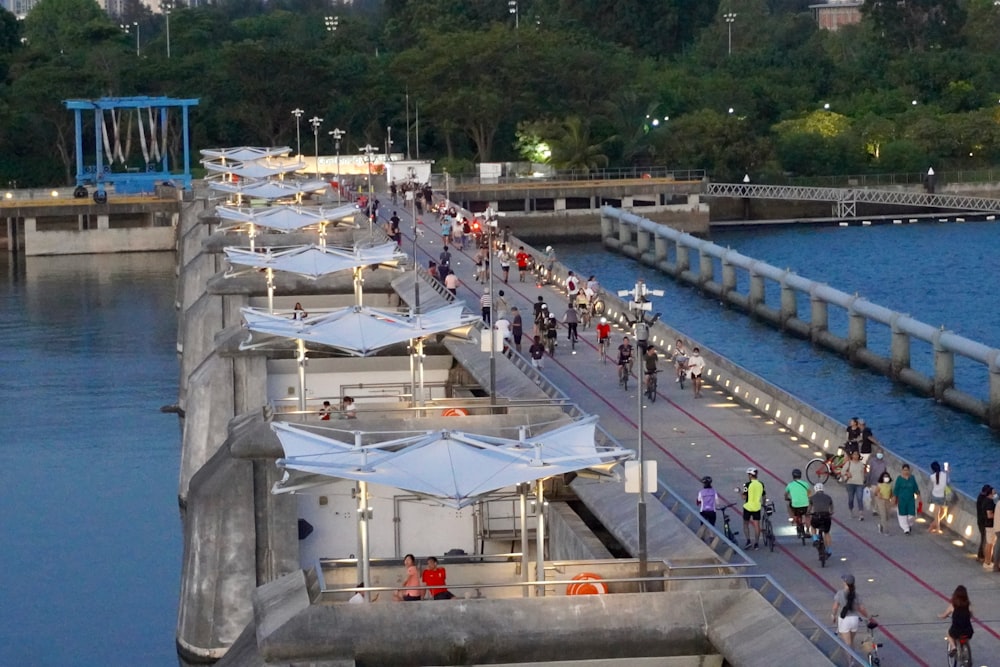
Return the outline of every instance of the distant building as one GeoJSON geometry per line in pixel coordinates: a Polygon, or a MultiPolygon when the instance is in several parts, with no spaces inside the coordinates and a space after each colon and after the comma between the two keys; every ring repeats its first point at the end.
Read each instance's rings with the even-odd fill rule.
{"type": "MultiPolygon", "coordinates": [[[[144,0],[143,4],[147,5],[153,13],[162,13],[165,7],[172,5],[177,6],[197,7],[211,4],[212,0],[144,0]]],[[[0,0],[0,6],[14,14],[20,19],[23,19],[39,0],[0,0]]],[[[126,0],[97,0],[99,5],[112,17],[120,17],[124,12],[126,0]]],[[[343,0],[341,4],[350,4],[350,0],[343,0]]]]}
{"type": "Polygon", "coordinates": [[[819,29],[834,31],[845,25],[859,24],[861,20],[861,8],[864,0],[828,0],[824,3],[809,5],[814,12],[819,29]]]}

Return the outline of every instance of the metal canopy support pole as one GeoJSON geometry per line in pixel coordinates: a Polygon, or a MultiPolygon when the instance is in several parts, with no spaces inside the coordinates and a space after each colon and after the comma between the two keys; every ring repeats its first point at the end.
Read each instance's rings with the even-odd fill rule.
{"type": "MultiPolygon", "coordinates": [[[[544,562],[544,542],[545,538],[544,503],[544,484],[542,478],[536,481],[536,499],[537,503],[536,510],[536,581],[540,582],[544,582],[545,577],[544,562]]],[[[536,596],[545,596],[544,584],[539,584],[536,588],[536,596]]]]}
{"type": "Polygon", "coordinates": [[[363,267],[354,267],[353,272],[353,279],[355,302],[358,307],[363,306],[363,267]]]}
{"type": "MultiPolygon", "coordinates": [[[[418,338],[417,341],[418,367],[419,383],[419,387],[417,399],[417,407],[424,407],[425,378],[424,369],[424,359],[423,338],[418,338]]],[[[422,412],[420,416],[424,416],[422,412]]]]}
{"type": "MultiPolygon", "coordinates": [[[[528,557],[530,545],[527,528],[527,497],[528,487],[527,483],[521,483],[519,487],[520,521],[521,543],[521,567],[522,581],[526,582],[530,580],[528,562],[528,557]]],[[[522,590],[522,597],[530,597],[530,592],[529,587],[523,585],[522,590]]]]}
{"type": "Polygon", "coordinates": [[[274,282],[274,275],[273,268],[269,267],[266,270],[267,285],[268,291],[268,306],[270,315],[274,313],[274,291],[275,287],[274,282]]]}
{"type": "Polygon", "coordinates": [[[298,352],[297,357],[299,381],[299,394],[298,407],[300,412],[304,413],[306,409],[306,398],[305,394],[306,390],[305,374],[306,358],[306,350],[304,340],[300,338],[297,341],[298,352]]]}
{"type": "Polygon", "coordinates": [[[95,161],[95,170],[94,177],[98,192],[103,190],[103,140],[101,131],[103,120],[103,111],[99,106],[94,109],[95,135],[96,150],[95,161]]]}
{"type": "Polygon", "coordinates": [[[182,106],[183,128],[183,139],[184,163],[184,184],[186,188],[191,188],[191,181],[190,153],[189,132],[189,105],[182,106]]]}
{"type": "MultiPolygon", "coordinates": [[[[642,380],[644,359],[639,359],[639,376],[637,380],[638,410],[638,430],[637,453],[639,464],[638,472],[639,492],[637,507],[638,550],[639,562],[639,577],[644,579],[647,575],[647,517],[645,495],[645,481],[643,443],[643,423],[645,391],[642,380]]],[[[637,327],[643,316],[641,309],[638,313],[637,327]]],[[[645,580],[640,585],[640,590],[645,591],[645,580]]]]}
{"type": "Polygon", "coordinates": [[[76,154],[76,169],[77,185],[82,185],[82,180],[84,176],[83,147],[82,128],[82,122],[81,109],[74,109],[75,132],[76,154]]]}
{"type": "MultiPolygon", "coordinates": [[[[161,151],[161,159],[160,170],[167,173],[169,164],[169,152],[165,141],[163,144],[161,151]]],[[[168,119],[166,106],[160,108],[160,128],[161,138],[165,136],[164,131],[167,127],[168,119]]]]}
{"type": "Polygon", "coordinates": [[[412,255],[414,271],[414,312],[419,315],[421,308],[419,287],[420,279],[418,271],[418,221],[415,210],[416,193],[413,189],[409,189],[405,194],[411,205],[411,215],[413,226],[413,234],[412,255]]]}

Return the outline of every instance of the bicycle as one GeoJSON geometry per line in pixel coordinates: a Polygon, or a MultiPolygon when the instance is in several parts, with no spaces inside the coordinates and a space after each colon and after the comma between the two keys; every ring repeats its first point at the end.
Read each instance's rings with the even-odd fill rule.
{"type": "Polygon", "coordinates": [[[550,337],[546,336],[545,341],[545,346],[548,353],[550,357],[554,358],[557,341],[555,337],[550,337]]]}
{"type": "Polygon", "coordinates": [[[736,537],[739,533],[732,530],[729,516],[726,510],[735,506],[737,503],[731,503],[729,504],[718,508],[722,514],[723,520],[723,533],[726,538],[735,545],[736,543],[736,537]]]}
{"type": "Polygon", "coordinates": [[[620,363],[618,366],[619,383],[622,388],[627,391],[628,387],[628,381],[630,373],[627,361],[626,363],[620,363]]]}
{"type": "Polygon", "coordinates": [[[866,625],[868,630],[868,636],[861,642],[861,649],[867,656],[869,667],[875,667],[881,665],[878,649],[884,645],[880,642],[876,641],[875,630],[879,625],[875,619],[877,615],[873,615],[869,617],[866,625]]]}
{"type": "Polygon", "coordinates": [[[657,391],[657,378],[656,376],[659,371],[655,371],[651,372],[646,372],[645,391],[646,396],[651,402],[655,402],[657,391]]]}
{"type": "Polygon", "coordinates": [[[763,506],[763,511],[761,516],[760,531],[765,544],[772,553],[776,545],[776,539],[771,518],[775,510],[774,502],[769,499],[766,499],[763,506]]]}
{"type": "Polygon", "coordinates": [[[814,545],[818,552],[818,556],[821,567],[825,568],[825,565],[830,555],[827,550],[825,539],[823,533],[817,533],[818,539],[814,540],[814,545]]]}
{"type": "Polygon", "coordinates": [[[954,655],[951,652],[950,646],[947,642],[946,637],[946,646],[948,649],[948,663],[949,667],[972,667],[972,658],[970,642],[970,638],[966,636],[962,636],[958,638],[954,655]]]}
{"type": "Polygon", "coordinates": [[[602,362],[606,364],[608,359],[607,354],[608,342],[609,342],[608,338],[599,338],[598,344],[600,357],[602,362]]]}
{"type": "Polygon", "coordinates": [[[843,485],[844,481],[840,474],[846,459],[841,449],[838,453],[830,456],[825,459],[819,458],[812,459],[806,466],[806,477],[811,484],[820,483],[826,484],[832,476],[834,478],[843,485]]]}

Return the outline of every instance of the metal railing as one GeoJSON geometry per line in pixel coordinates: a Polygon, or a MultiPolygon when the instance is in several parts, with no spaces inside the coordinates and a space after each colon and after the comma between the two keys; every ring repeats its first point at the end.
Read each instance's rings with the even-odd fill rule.
{"type": "Polygon", "coordinates": [[[483,176],[474,173],[466,174],[448,174],[447,179],[444,174],[433,174],[432,185],[437,190],[444,190],[448,187],[457,187],[481,185],[508,185],[532,182],[574,182],[646,179],[667,179],[679,181],[700,181],[705,179],[707,173],[702,169],[674,169],[662,166],[631,167],[608,169],[554,171],[543,175],[536,175],[529,173],[498,176],[483,176]]]}

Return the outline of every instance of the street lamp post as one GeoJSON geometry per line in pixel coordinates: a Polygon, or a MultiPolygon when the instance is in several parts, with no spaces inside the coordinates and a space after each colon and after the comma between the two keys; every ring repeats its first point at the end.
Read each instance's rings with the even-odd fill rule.
{"type": "Polygon", "coordinates": [[[732,51],[732,26],[737,16],[737,14],[733,12],[730,12],[723,15],[723,17],[727,24],[728,32],[728,54],[726,55],[731,55],[732,51]]]}
{"type": "Polygon", "coordinates": [[[317,116],[315,116],[309,121],[314,130],[314,141],[315,163],[315,168],[317,179],[319,176],[318,147],[318,130],[323,120],[323,119],[317,116]]]}
{"type": "Polygon", "coordinates": [[[637,530],[638,537],[639,576],[643,578],[647,576],[648,568],[646,495],[646,477],[644,453],[643,423],[645,390],[643,379],[644,375],[643,368],[645,352],[648,346],[649,336],[649,325],[658,319],[659,313],[648,322],[645,317],[645,312],[652,309],[652,304],[648,301],[648,296],[663,296],[664,291],[649,289],[640,277],[632,290],[619,291],[618,296],[633,296],[628,308],[634,311],[634,332],[637,348],[640,354],[637,387],[637,409],[638,413],[637,424],[638,429],[637,442],[638,474],[637,530]]]}
{"type": "Polygon", "coordinates": [[[492,263],[494,250],[493,246],[495,230],[497,226],[497,213],[491,206],[485,210],[485,221],[488,231],[487,253],[485,263],[488,273],[488,284],[490,299],[490,321],[488,325],[490,338],[490,389],[491,411],[496,404],[496,338],[494,326],[498,318],[498,310],[495,303],[494,274],[492,263]]]}
{"type": "Polygon", "coordinates": [[[296,128],[297,150],[297,156],[301,157],[301,145],[300,122],[301,117],[304,112],[301,108],[296,108],[291,111],[292,115],[296,117],[296,128]]]}
{"type": "Polygon", "coordinates": [[[337,128],[336,128],[328,133],[333,137],[335,142],[336,162],[337,186],[337,194],[338,208],[341,204],[341,190],[342,186],[341,179],[339,162],[340,144],[340,139],[344,136],[345,132],[337,128]]]}
{"type": "Polygon", "coordinates": [[[392,144],[391,133],[392,129],[391,126],[387,126],[386,156],[386,160],[388,163],[391,159],[391,148],[392,144]]]}
{"type": "Polygon", "coordinates": [[[518,0],[508,0],[509,13],[515,17],[515,30],[519,30],[519,11],[518,0]]]}
{"type": "Polygon", "coordinates": [[[368,215],[370,231],[370,238],[374,238],[374,209],[372,200],[373,196],[373,186],[371,176],[371,166],[373,159],[373,155],[378,152],[377,148],[369,144],[367,144],[359,150],[366,155],[367,169],[368,191],[368,215]]]}
{"type": "Polygon", "coordinates": [[[173,0],[163,0],[161,6],[165,16],[166,22],[166,50],[167,58],[170,59],[171,55],[170,24],[170,15],[173,8],[173,0]]]}

